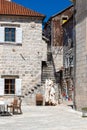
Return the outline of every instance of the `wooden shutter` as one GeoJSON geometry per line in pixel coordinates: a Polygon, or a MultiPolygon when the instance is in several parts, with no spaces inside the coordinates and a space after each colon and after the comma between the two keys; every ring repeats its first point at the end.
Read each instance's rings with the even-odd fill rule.
{"type": "Polygon", "coordinates": [[[16,96],[17,95],[21,95],[21,81],[23,80],[19,79],[16,79],[16,84],[15,87],[16,85],[15,91],[16,96]]]}
{"type": "Polygon", "coordinates": [[[5,32],[4,31],[4,27],[0,27],[0,43],[3,43],[4,41],[4,36],[5,32]]]}
{"type": "Polygon", "coordinates": [[[0,95],[4,95],[4,79],[1,79],[0,77],[0,95]]]}
{"type": "Polygon", "coordinates": [[[22,44],[22,28],[16,28],[16,43],[22,44]]]}

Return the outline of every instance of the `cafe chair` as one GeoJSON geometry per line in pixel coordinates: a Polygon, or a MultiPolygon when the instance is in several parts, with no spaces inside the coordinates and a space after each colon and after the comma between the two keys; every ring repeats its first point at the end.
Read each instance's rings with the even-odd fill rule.
{"type": "Polygon", "coordinates": [[[13,102],[9,105],[7,105],[7,112],[9,107],[10,108],[10,112],[14,114],[22,114],[21,105],[22,101],[21,98],[17,99],[18,98],[14,98],[13,102]]]}

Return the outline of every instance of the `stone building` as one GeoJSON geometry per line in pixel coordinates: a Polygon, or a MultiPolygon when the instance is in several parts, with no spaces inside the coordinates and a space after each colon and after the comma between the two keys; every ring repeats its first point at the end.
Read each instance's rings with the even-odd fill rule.
{"type": "MultiPolygon", "coordinates": [[[[47,45],[45,41],[43,40],[42,39],[42,22],[45,16],[32,10],[26,8],[13,2],[10,0],[0,0],[0,96],[4,97],[9,98],[16,96],[23,96],[28,102],[29,103],[28,99],[32,97],[30,97],[28,95],[41,84],[42,65],[42,61],[46,61],[47,59],[47,45]]],[[[34,99],[33,103],[35,101],[34,99]]]]}
{"type": "Polygon", "coordinates": [[[59,85],[59,91],[60,93],[62,84],[63,68],[63,29],[62,24],[63,24],[72,16],[73,12],[73,5],[71,5],[71,6],[60,12],[51,17],[47,22],[44,27],[44,29],[43,33],[45,36],[46,37],[49,39],[48,48],[48,58],[51,57],[50,60],[52,60],[53,68],[54,66],[54,71],[56,79],[56,81],[59,85]]]}
{"type": "Polygon", "coordinates": [[[68,99],[69,100],[73,100],[73,86],[74,70],[74,55],[73,40],[73,31],[74,33],[73,28],[73,14],[72,16],[67,22],[63,24],[63,82],[64,80],[62,87],[62,92],[64,97],[65,95],[68,99]]]}
{"type": "Polygon", "coordinates": [[[86,14],[87,10],[87,0],[74,0],[75,4],[75,14],[76,12],[75,17],[76,23],[75,27],[76,33],[76,40],[75,38],[76,42],[76,66],[75,81],[76,79],[75,84],[75,104],[76,108],[80,110],[81,108],[86,106],[87,108],[87,12],[86,14]]]}

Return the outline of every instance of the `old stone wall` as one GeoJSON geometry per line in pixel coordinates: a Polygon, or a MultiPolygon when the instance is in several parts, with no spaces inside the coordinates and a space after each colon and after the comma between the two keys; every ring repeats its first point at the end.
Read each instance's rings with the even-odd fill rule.
{"type": "Polygon", "coordinates": [[[53,46],[52,49],[53,59],[55,67],[55,71],[57,72],[60,71],[63,66],[63,47],[61,46],[55,46],[57,47],[53,46]]]}
{"type": "Polygon", "coordinates": [[[81,1],[77,0],[76,3],[76,11],[77,9],[76,14],[76,77],[75,81],[76,79],[75,90],[75,102],[76,108],[80,110],[82,107],[87,106],[87,37],[86,39],[87,35],[87,14],[85,13],[86,11],[86,0],[82,1],[82,0],[81,1]]]}
{"type": "Polygon", "coordinates": [[[19,45],[15,43],[0,43],[0,77],[7,75],[13,76],[14,75],[19,76],[20,79],[22,79],[22,95],[25,95],[26,92],[35,85],[41,82],[41,62],[47,60],[47,47],[46,43],[42,40],[42,21],[40,18],[18,17],[6,17],[0,16],[0,25],[3,24],[8,24],[16,25],[20,26],[21,29],[22,27],[22,44],[19,45]]]}

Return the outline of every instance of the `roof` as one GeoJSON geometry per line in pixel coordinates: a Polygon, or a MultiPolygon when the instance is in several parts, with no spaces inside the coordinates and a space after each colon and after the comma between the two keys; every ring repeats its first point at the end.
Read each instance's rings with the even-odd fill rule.
{"type": "Polygon", "coordinates": [[[63,10],[52,16],[50,17],[52,18],[56,16],[61,14],[72,7],[73,7],[73,4],[63,10]]]}
{"type": "Polygon", "coordinates": [[[48,22],[52,20],[52,18],[53,18],[59,15],[60,15],[67,10],[71,8],[73,8],[73,4],[63,10],[50,17],[46,23],[44,27],[46,27],[47,23],[50,23],[48,22]]]}
{"type": "Polygon", "coordinates": [[[25,16],[36,17],[40,17],[44,18],[45,16],[45,15],[38,13],[30,9],[24,7],[11,1],[1,0],[0,1],[0,15],[8,15],[21,16],[25,16]]]}

